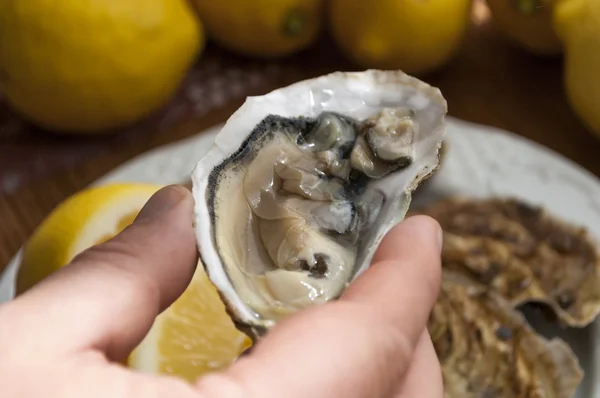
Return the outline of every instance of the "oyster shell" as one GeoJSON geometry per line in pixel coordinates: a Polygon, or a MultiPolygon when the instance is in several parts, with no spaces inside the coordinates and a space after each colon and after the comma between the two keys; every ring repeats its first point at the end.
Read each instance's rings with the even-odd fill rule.
{"type": "Polygon", "coordinates": [[[416,211],[436,218],[444,230],[443,265],[445,269],[453,270],[495,289],[515,306],[530,302],[547,304],[564,324],[575,327],[582,327],[592,322],[600,310],[600,255],[597,245],[584,229],[561,221],[543,209],[513,198],[477,200],[458,198],[450,198],[416,211]]]}
{"type": "Polygon", "coordinates": [[[506,398],[520,397],[525,398],[571,398],[583,377],[583,373],[574,354],[568,345],[558,338],[548,340],[536,333],[526,322],[523,316],[512,308],[511,304],[498,294],[459,275],[445,269],[443,273],[442,288],[429,320],[428,329],[441,364],[447,398],[479,398],[483,397],[506,398]]]}
{"type": "Polygon", "coordinates": [[[197,240],[201,257],[209,277],[220,293],[236,326],[257,339],[280,319],[300,309],[339,297],[350,282],[368,266],[374,251],[388,229],[403,219],[411,199],[411,192],[437,168],[439,150],[445,130],[446,103],[439,90],[399,71],[369,71],[346,73],[339,72],[297,83],[262,96],[248,98],[241,108],[232,115],[216,138],[213,148],[197,165],[192,175],[197,240]]]}

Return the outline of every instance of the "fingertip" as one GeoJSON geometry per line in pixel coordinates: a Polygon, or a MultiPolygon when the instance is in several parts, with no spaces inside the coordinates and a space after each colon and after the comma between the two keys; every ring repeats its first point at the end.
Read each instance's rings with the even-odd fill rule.
{"type": "Polygon", "coordinates": [[[186,188],[184,186],[175,184],[163,187],[153,194],[140,211],[133,224],[153,219],[160,216],[181,205],[185,208],[189,208],[191,214],[191,211],[193,199],[190,191],[186,188]]]}
{"type": "Polygon", "coordinates": [[[399,226],[419,228],[426,228],[436,234],[441,234],[442,229],[438,221],[431,217],[427,215],[422,215],[413,215],[406,218],[399,225],[399,226]]]}
{"type": "Polygon", "coordinates": [[[386,260],[398,261],[399,257],[403,262],[412,264],[418,271],[421,280],[424,286],[428,286],[432,292],[435,292],[436,299],[441,282],[442,266],[441,261],[441,257],[443,241],[443,231],[438,221],[431,217],[426,215],[416,215],[407,218],[398,225],[398,229],[395,234],[390,236],[395,248],[399,247],[411,249],[410,253],[399,256],[397,248],[393,253],[385,252],[381,253],[388,256],[386,260]]]}
{"type": "Polygon", "coordinates": [[[425,252],[429,254],[433,252],[437,256],[441,255],[443,236],[442,228],[438,222],[431,217],[424,215],[416,215],[407,218],[390,230],[383,239],[374,256],[373,262],[385,261],[397,258],[398,254],[398,249],[400,242],[405,241],[414,243],[413,248],[416,251],[425,252]]]}
{"type": "Polygon", "coordinates": [[[133,223],[114,240],[126,242],[130,246],[133,253],[141,263],[144,263],[146,272],[151,273],[154,280],[161,284],[161,311],[170,305],[183,291],[187,286],[196,268],[198,261],[198,255],[193,228],[193,198],[191,192],[183,185],[175,184],[163,187],[153,195],[142,209],[133,223]]]}
{"type": "Polygon", "coordinates": [[[396,226],[404,231],[411,231],[411,230],[428,237],[435,238],[435,242],[440,246],[440,250],[441,252],[442,233],[442,229],[438,221],[431,217],[426,215],[415,215],[406,218],[406,219],[396,226]]]}
{"type": "Polygon", "coordinates": [[[436,238],[436,242],[438,247],[438,251],[441,256],[443,244],[443,231],[441,226],[439,222],[435,219],[429,216],[425,215],[415,215],[409,217],[404,221],[408,222],[403,226],[406,228],[419,228],[425,232],[430,234],[436,238]]]}

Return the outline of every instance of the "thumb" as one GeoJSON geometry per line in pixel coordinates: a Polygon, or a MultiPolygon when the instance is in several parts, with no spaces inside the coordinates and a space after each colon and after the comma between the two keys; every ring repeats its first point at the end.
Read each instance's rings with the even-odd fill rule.
{"type": "Polygon", "coordinates": [[[8,310],[18,311],[18,325],[11,326],[21,334],[17,338],[27,342],[27,349],[34,352],[79,350],[87,348],[96,348],[106,353],[109,358],[119,360],[127,356],[149,330],[156,316],[173,302],[185,289],[191,278],[197,263],[197,255],[192,224],[193,200],[189,191],[182,186],[170,186],[161,189],[149,200],[134,222],[116,237],[100,245],[90,248],[75,258],[70,264],[49,277],[10,304],[8,310]],[[46,331],[43,341],[36,336],[39,330],[46,331]]]}

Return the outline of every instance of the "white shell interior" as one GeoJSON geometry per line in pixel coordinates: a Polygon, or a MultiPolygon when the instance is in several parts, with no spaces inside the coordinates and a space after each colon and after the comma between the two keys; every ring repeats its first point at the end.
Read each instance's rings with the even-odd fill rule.
{"type": "Polygon", "coordinates": [[[333,111],[361,120],[374,115],[382,109],[406,106],[414,109],[419,125],[419,133],[415,145],[414,162],[401,172],[401,182],[395,175],[372,181],[372,188],[380,191],[388,198],[379,214],[378,227],[361,240],[357,260],[357,275],[369,266],[374,251],[387,231],[394,225],[403,219],[410,203],[410,192],[416,188],[421,180],[432,172],[438,166],[438,151],[445,132],[444,118],[447,111],[447,105],[439,90],[399,71],[368,70],[364,72],[337,72],[314,79],[303,81],[274,91],[264,96],[250,97],[230,118],[215,139],[213,146],[206,156],[199,161],[192,175],[195,203],[195,220],[196,236],[202,260],[209,277],[219,291],[231,315],[238,324],[267,329],[274,325],[274,320],[260,318],[238,295],[227,274],[214,240],[208,198],[210,192],[209,177],[214,168],[235,153],[257,124],[270,114],[285,117],[315,117],[324,111],[333,111]]]}

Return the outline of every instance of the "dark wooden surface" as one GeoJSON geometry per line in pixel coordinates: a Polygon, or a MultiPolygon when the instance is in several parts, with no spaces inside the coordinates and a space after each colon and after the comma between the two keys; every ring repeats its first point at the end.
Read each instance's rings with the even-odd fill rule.
{"type": "MultiPolygon", "coordinates": [[[[311,49],[288,59],[270,62],[240,58],[211,46],[204,52],[179,94],[169,106],[136,126],[107,136],[90,138],[67,138],[40,131],[21,119],[0,102],[0,238],[0,271],[46,215],[61,201],[127,160],[150,149],[187,137],[224,120],[241,104],[245,96],[264,93],[291,82],[336,70],[358,70],[341,56],[327,39],[323,39],[311,49]],[[209,107],[198,112],[198,96],[190,95],[190,86],[201,87],[204,95],[220,88],[211,84],[217,79],[228,81],[228,77],[219,76],[220,70],[241,77],[245,84],[228,97],[213,101],[209,107]]],[[[501,38],[489,21],[472,25],[457,56],[444,69],[420,78],[440,88],[448,101],[450,115],[467,120],[503,128],[538,142],[575,161],[596,175],[600,177],[600,138],[587,130],[570,109],[563,92],[562,59],[543,59],[520,51],[501,38]]]]}

